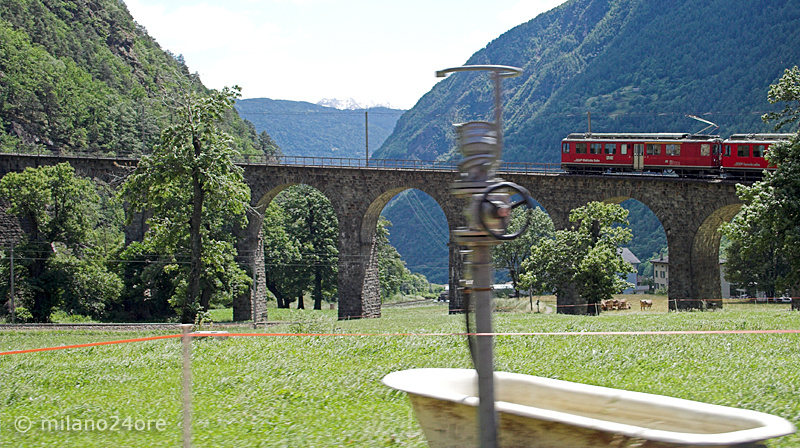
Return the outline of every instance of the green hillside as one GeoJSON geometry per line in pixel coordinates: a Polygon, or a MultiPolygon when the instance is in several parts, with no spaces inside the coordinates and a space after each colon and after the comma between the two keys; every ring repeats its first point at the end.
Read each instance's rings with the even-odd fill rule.
{"type": "Polygon", "coordinates": [[[236,101],[236,109],[241,115],[254,124],[259,131],[266,131],[274,140],[285,155],[298,156],[348,158],[364,158],[366,150],[365,139],[365,111],[368,116],[370,154],[379,147],[392,131],[398,118],[403,111],[381,107],[358,110],[341,110],[305,102],[257,98],[236,101]]]}
{"type": "MultiPolygon", "coordinates": [[[[4,0],[0,2],[0,151],[54,150],[66,153],[83,151],[120,155],[147,153],[158,140],[161,130],[170,123],[169,100],[182,91],[207,92],[197,75],[190,73],[182,58],[164,51],[131,16],[123,2],[115,0],[4,0]]],[[[255,128],[230,111],[223,126],[233,137],[240,151],[249,154],[259,153],[255,128]]]]}
{"type": "MultiPolygon", "coordinates": [[[[699,130],[698,124],[684,115],[700,115],[720,125],[719,134],[766,131],[768,127],[761,122],[760,115],[771,108],[766,99],[767,87],[779,78],[784,69],[800,63],[800,3],[788,0],[761,1],[745,0],[573,0],[501,35],[471,57],[467,64],[499,64],[523,67],[524,75],[504,81],[505,161],[558,162],[559,141],[569,133],[587,130],[586,112],[592,113],[592,129],[596,132],[682,132],[699,130]]],[[[453,122],[491,118],[491,87],[487,75],[460,73],[441,81],[399,120],[395,130],[374,156],[386,158],[454,158],[453,122]]]]}

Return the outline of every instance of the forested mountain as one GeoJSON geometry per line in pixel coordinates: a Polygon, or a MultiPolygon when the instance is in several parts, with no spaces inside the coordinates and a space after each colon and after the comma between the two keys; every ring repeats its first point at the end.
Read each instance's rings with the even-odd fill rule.
{"type": "MultiPolygon", "coordinates": [[[[779,78],[784,70],[800,62],[800,3],[790,0],[573,0],[505,33],[472,56],[466,64],[498,64],[522,67],[524,75],[504,81],[504,112],[505,146],[504,161],[557,162],[559,141],[569,133],[587,131],[587,111],[592,113],[592,130],[596,132],[693,132],[702,127],[684,115],[698,115],[720,124],[719,134],[770,130],[760,119],[761,114],[771,109],[766,99],[768,86],[779,78]]],[[[451,123],[480,119],[491,119],[492,93],[487,74],[458,73],[440,82],[398,121],[395,131],[374,156],[386,158],[452,158],[455,147],[451,123]]]]}
{"type": "MultiPolygon", "coordinates": [[[[0,149],[4,151],[23,151],[41,149],[66,152],[85,151],[121,155],[147,153],[158,140],[161,130],[170,123],[169,100],[177,90],[207,91],[196,74],[190,73],[181,57],[164,51],[131,16],[123,2],[116,0],[3,0],[0,4],[0,149]]],[[[262,152],[254,127],[229,110],[223,127],[234,139],[239,150],[247,155],[262,152]]]]}
{"type": "Polygon", "coordinates": [[[379,107],[357,110],[342,110],[305,102],[257,98],[237,101],[236,108],[241,116],[253,123],[259,131],[266,131],[275,141],[285,155],[298,156],[348,158],[364,158],[366,150],[365,128],[368,124],[370,154],[379,147],[392,131],[398,118],[404,111],[379,107]]]}

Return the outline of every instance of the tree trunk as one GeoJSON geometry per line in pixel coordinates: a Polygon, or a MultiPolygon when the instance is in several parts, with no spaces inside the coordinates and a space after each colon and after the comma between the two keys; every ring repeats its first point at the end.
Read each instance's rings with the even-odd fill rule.
{"type": "Polygon", "coordinates": [[[518,288],[518,281],[517,283],[518,277],[517,270],[515,269],[509,269],[509,275],[512,281],[513,289],[514,293],[514,297],[518,297],[520,296],[518,288]]]}
{"type": "Polygon", "coordinates": [[[321,267],[317,266],[315,269],[315,281],[313,294],[314,300],[314,310],[322,310],[321,305],[323,293],[322,292],[322,280],[321,267]]]}
{"type": "MultiPolygon", "coordinates": [[[[192,170],[192,215],[190,219],[191,268],[189,276],[187,301],[184,305],[181,311],[181,321],[184,323],[190,323],[194,322],[194,315],[195,305],[199,301],[201,289],[202,261],[202,235],[201,230],[204,193],[200,179],[200,170],[199,166],[195,165],[192,170]]],[[[195,156],[195,162],[199,159],[202,147],[198,136],[194,135],[192,140],[195,156]]]]}
{"type": "Polygon", "coordinates": [[[276,284],[271,280],[268,272],[265,278],[265,282],[266,286],[269,290],[276,298],[277,304],[277,308],[289,308],[289,301],[285,300],[284,296],[276,284]]]}
{"type": "Polygon", "coordinates": [[[49,322],[52,305],[52,300],[49,292],[43,283],[44,275],[46,268],[46,263],[53,253],[53,246],[46,241],[43,234],[39,231],[39,227],[35,217],[28,215],[28,221],[31,225],[31,229],[29,241],[33,242],[34,256],[29,268],[29,274],[34,291],[33,296],[33,305],[30,311],[34,322],[49,322]]]}
{"type": "Polygon", "coordinates": [[[34,322],[49,322],[51,307],[51,302],[49,293],[41,282],[45,269],[45,264],[50,255],[49,253],[43,251],[38,253],[35,260],[31,264],[29,270],[32,285],[39,286],[34,289],[33,300],[33,306],[30,311],[34,322]]]}
{"type": "Polygon", "coordinates": [[[211,288],[206,287],[202,288],[200,296],[200,311],[208,311],[209,309],[211,295],[211,288]]]}
{"type": "Polygon", "coordinates": [[[297,309],[305,309],[304,303],[303,292],[304,291],[300,291],[297,298],[298,302],[297,309]]]}

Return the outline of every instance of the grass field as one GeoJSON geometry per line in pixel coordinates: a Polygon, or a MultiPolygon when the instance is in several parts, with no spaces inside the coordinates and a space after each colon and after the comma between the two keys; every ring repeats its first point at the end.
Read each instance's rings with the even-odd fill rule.
{"type": "MultiPolygon", "coordinates": [[[[380,378],[393,371],[418,367],[472,367],[463,336],[300,336],[197,339],[193,342],[194,447],[345,447],[427,446],[406,397],[381,385],[380,378]]],[[[0,357],[0,447],[172,447],[181,445],[180,371],[181,364],[179,339],[153,341],[0,357]],[[88,421],[96,422],[94,430],[85,430],[88,421]],[[107,422],[104,431],[97,428],[99,421],[107,422]]],[[[800,334],[735,334],[727,335],[549,336],[501,336],[496,339],[496,369],[665,395],[768,412],[800,424],[800,334]]],[[[500,300],[493,321],[497,332],[800,329],[800,313],[788,311],[788,305],[727,304],[723,311],[666,313],[665,298],[658,298],[651,311],[641,312],[636,302],[631,310],[610,312],[594,317],[530,313],[528,300],[500,300]]],[[[382,319],[336,321],[336,310],[270,310],[270,319],[287,322],[258,332],[317,333],[399,333],[464,332],[463,315],[448,315],[446,304],[384,309],[382,319]]],[[[0,331],[0,351],[84,343],[167,333],[143,332],[51,331],[0,331]]],[[[769,441],[771,447],[800,447],[800,437],[795,435],[769,441]]],[[[545,298],[541,305],[555,306],[551,298],[545,298]]],[[[247,326],[227,330],[253,332],[247,326]]],[[[213,318],[224,321],[224,309],[213,318]]]]}

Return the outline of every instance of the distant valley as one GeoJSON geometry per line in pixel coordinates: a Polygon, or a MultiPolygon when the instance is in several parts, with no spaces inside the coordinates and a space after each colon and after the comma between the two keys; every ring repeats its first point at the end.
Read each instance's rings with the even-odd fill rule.
{"type": "MultiPolygon", "coordinates": [[[[368,125],[370,154],[380,147],[393,130],[397,120],[406,111],[381,107],[362,109],[344,109],[305,102],[258,98],[238,100],[235,106],[240,116],[254,124],[258,132],[266,131],[279,146],[284,155],[297,156],[347,158],[365,158],[367,145],[365,129],[368,125]]],[[[341,107],[348,107],[354,103],[327,99],[326,103],[341,107]]]]}

